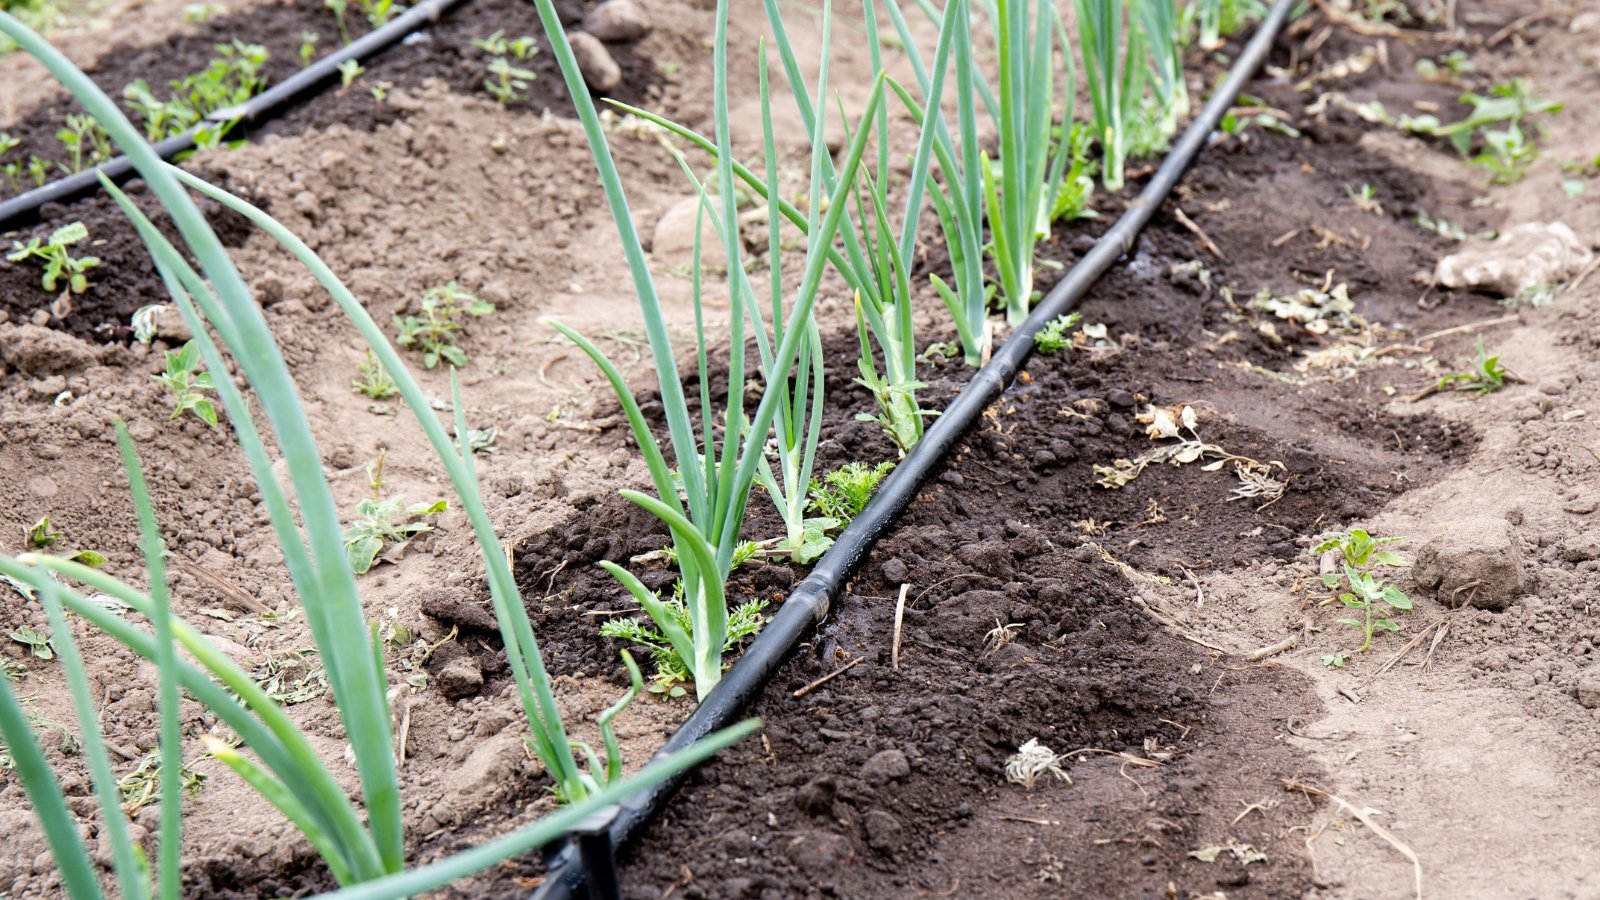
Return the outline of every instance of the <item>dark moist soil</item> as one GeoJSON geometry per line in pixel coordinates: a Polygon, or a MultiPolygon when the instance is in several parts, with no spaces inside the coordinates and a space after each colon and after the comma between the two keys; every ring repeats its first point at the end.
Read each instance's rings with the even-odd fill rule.
{"type": "MultiPolygon", "coordinates": [[[[65,284],[55,293],[46,292],[40,284],[44,261],[0,262],[0,321],[45,325],[91,342],[128,342],[132,340],[131,316],[145,305],[170,302],[149,251],[112,198],[102,193],[67,206],[47,204],[45,222],[9,235],[12,240],[24,241],[33,236],[45,238],[57,228],[78,220],[88,228],[90,239],[71,247],[74,257],[97,256],[102,262],[86,272],[90,287],[84,293],[64,297],[65,284]]],[[[253,230],[244,218],[209,200],[196,197],[197,203],[226,247],[239,247],[253,230]]],[[[125,192],[177,247],[185,246],[161,205],[141,181],[128,184],[125,192]]],[[[201,175],[270,211],[270,202],[209,173],[201,175]]]]}

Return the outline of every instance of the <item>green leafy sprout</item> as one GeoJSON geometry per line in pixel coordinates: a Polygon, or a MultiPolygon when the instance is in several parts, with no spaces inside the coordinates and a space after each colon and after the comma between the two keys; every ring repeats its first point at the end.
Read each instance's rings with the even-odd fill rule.
{"type": "MultiPolygon", "coordinates": [[[[691,681],[691,672],[679,650],[660,625],[648,619],[619,618],[604,622],[599,634],[650,648],[654,673],[649,691],[676,699],[687,694],[684,683],[691,681]]],[[[769,603],[764,599],[754,599],[731,609],[722,651],[726,653],[734,649],[740,640],[759,631],[763,621],[761,613],[769,603]]],[[[690,611],[683,597],[680,581],[675,583],[673,597],[658,602],[668,615],[673,626],[686,631],[693,627],[690,611]]]]}
{"type": "MultiPolygon", "coordinates": [[[[215,45],[216,56],[200,71],[170,82],[168,96],[161,97],[142,79],[130,83],[123,89],[124,103],[144,120],[146,139],[155,142],[178,135],[203,122],[211,115],[242,104],[263,90],[268,82],[263,70],[270,55],[265,47],[236,39],[228,43],[215,45]]],[[[202,148],[216,147],[233,125],[232,120],[201,129],[196,136],[196,145],[202,148]]]]}
{"type": "Polygon", "coordinates": [[[386,545],[394,544],[402,545],[418,535],[432,530],[432,526],[421,519],[446,511],[448,504],[444,499],[407,505],[399,496],[381,499],[382,475],[385,453],[381,453],[368,467],[372,495],[358,502],[356,509],[357,520],[343,531],[343,538],[352,572],[359,575],[369,571],[386,545]]]}
{"type": "Polygon", "coordinates": [[[46,239],[32,238],[25,244],[19,241],[13,241],[12,252],[6,257],[8,261],[18,262],[31,258],[38,258],[46,261],[40,285],[47,292],[55,292],[64,275],[69,291],[78,294],[86,292],[89,286],[86,271],[102,264],[99,257],[89,256],[73,258],[67,248],[89,238],[88,229],[80,220],[56,229],[46,239]]]}
{"type": "Polygon", "coordinates": [[[341,89],[348,88],[365,70],[356,59],[352,58],[343,61],[337,67],[341,83],[341,89]]]}
{"type": "Polygon", "coordinates": [[[371,350],[367,350],[364,361],[357,365],[357,377],[352,380],[352,389],[356,392],[378,401],[386,400],[398,394],[399,389],[394,379],[375,357],[371,350]]]}
{"type": "Polygon", "coordinates": [[[485,316],[495,311],[494,305],[467,292],[452,281],[445,285],[427,290],[421,300],[421,316],[394,316],[394,323],[399,333],[397,341],[401,346],[421,350],[425,367],[432,370],[442,360],[457,368],[466,366],[468,356],[455,342],[462,333],[464,318],[485,316]]]}
{"type": "Polygon", "coordinates": [[[522,61],[534,56],[538,50],[535,38],[527,35],[508,40],[503,29],[499,29],[486,38],[472,40],[472,45],[494,56],[488,67],[489,77],[482,81],[483,88],[503,106],[516,101],[528,99],[527,90],[537,74],[531,70],[514,64],[511,60],[522,61]]]}
{"type": "Polygon", "coordinates": [[[864,509],[881,482],[893,468],[894,463],[885,461],[873,466],[858,462],[847,463],[824,475],[821,480],[811,480],[809,491],[813,509],[822,516],[837,522],[837,528],[844,528],[864,509]]]}
{"type": "Polygon", "coordinates": [[[219,422],[215,406],[204,392],[216,392],[216,386],[210,371],[197,371],[200,364],[201,349],[196,340],[190,339],[181,349],[165,351],[165,367],[162,373],[153,377],[167,388],[176,400],[170,419],[178,419],[185,411],[191,411],[209,426],[216,426],[219,422]]]}
{"type": "Polygon", "coordinates": [[[70,113],[66,118],[66,127],[57,132],[57,137],[68,153],[69,162],[61,167],[68,175],[112,159],[111,143],[108,135],[91,116],[70,113]]]}
{"type": "Polygon", "coordinates": [[[1439,379],[1436,389],[1441,390],[1448,389],[1469,392],[1481,397],[1499,390],[1504,387],[1508,374],[1507,370],[1500,364],[1500,354],[1488,355],[1480,335],[1477,344],[1477,356],[1472,368],[1464,372],[1448,374],[1439,379]]]}
{"type": "Polygon", "coordinates": [[[1033,339],[1036,349],[1042,353],[1050,354],[1072,346],[1071,329],[1081,321],[1081,314],[1073,312],[1059,316],[1047,323],[1035,333],[1033,339]]]}
{"type": "Polygon", "coordinates": [[[9,635],[12,640],[28,647],[32,657],[44,660],[52,660],[56,654],[49,629],[37,629],[31,626],[25,625],[13,631],[9,635]]]}
{"type": "Polygon", "coordinates": [[[1405,559],[1384,547],[1403,539],[1392,537],[1375,537],[1363,529],[1353,528],[1348,532],[1330,532],[1319,536],[1312,549],[1314,555],[1337,550],[1340,558],[1340,571],[1326,573],[1321,576],[1323,582],[1347,608],[1360,611],[1360,617],[1341,617],[1336,621],[1360,629],[1364,640],[1354,653],[1364,653],[1370,648],[1376,631],[1399,631],[1399,625],[1389,617],[1393,611],[1403,612],[1412,609],[1412,601],[1406,594],[1373,572],[1379,566],[1399,567],[1410,565],[1405,559]]]}

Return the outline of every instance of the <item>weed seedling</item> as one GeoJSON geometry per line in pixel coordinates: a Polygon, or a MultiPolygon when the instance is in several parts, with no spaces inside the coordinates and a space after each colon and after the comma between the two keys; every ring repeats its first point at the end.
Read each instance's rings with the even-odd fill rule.
{"type": "Polygon", "coordinates": [[[1326,654],[1322,657],[1322,663],[1325,667],[1332,668],[1343,668],[1350,657],[1350,654],[1341,652],[1340,653],[1326,654]]]}
{"type": "Polygon", "coordinates": [[[824,475],[820,481],[812,479],[809,490],[813,508],[824,517],[837,521],[839,529],[847,526],[865,507],[879,484],[893,467],[893,463],[886,461],[873,466],[857,462],[848,463],[824,475]]]}
{"type": "MultiPolygon", "coordinates": [[[[1347,532],[1331,532],[1320,535],[1311,552],[1318,555],[1330,551],[1339,551],[1341,571],[1324,573],[1321,577],[1325,586],[1336,592],[1337,599],[1347,607],[1361,612],[1361,618],[1350,616],[1339,618],[1337,622],[1361,629],[1364,641],[1354,653],[1364,653],[1370,648],[1376,630],[1399,631],[1399,625],[1390,618],[1388,610],[1409,611],[1413,604],[1407,595],[1372,571],[1379,566],[1407,566],[1407,562],[1397,554],[1383,548],[1402,539],[1375,537],[1362,529],[1354,528],[1347,532]]],[[[1343,665],[1331,663],[1324,659],[1325,665],[1343,665]]],[[[1346,658],[1350,654],[1333,654],[1346,658]]]]}
{"type": "MultiPolygon", "coordinates": [[[[159,98],[143,79],[128,84],[123,91],[126,104],[144,119],[147,138],[153,142],[177,135],[201,123],[211,114],[244,103],[265,88],[267,81],[263,69],[270,56],[265,46],[234,40],[229,43],[215,45],[216,56],[200,71],[169,83],[171,94],[165,99],[159,98]]],[[[196,145],[205,148],[218,146],[233,123],[227,122],[200,130],[196,135],[196,145]]]]}
{"type": "Polygon", "coordinates": [[[303,68],[309,66],[314,59],[316,51],[316,46],[320,36],[315,32],[302,32],[298,54],[303,68]]]}
{"type": "Polygon", "coordinates": [[[1346,186],[1346,193],[1354,206],[1360,211],[1383,215],[1383,208],[1381,202],[1377,200],[1376,189],[1369,184],[1363,184],[1359,190],[1346,186]]]}
{"type": "Polygon", "coordinates": [[[32,656],[42,660],[52,660],[55,656],[55,650],[52,644],[52,637],[48,629],[36,629],[31,626],[23,625],[9,634],[11,639],[28,647],[32,656]]]}
{"type": "Polygon", "coordinates": [[[25,529],[25,542],[28,549],[33,550],[42,550],[61,540],[64,536],[63,532],[52,527],[49,517],[45,516],[32,525],[25,529]]]}
{"type": "Polygon", "coordinates": [[[1488,355],[1480,335],[1477,345],[1477,357],[1472,368],[1464,372],[1448,374],[1439,379],[1436,389],[1465,391],[1481,396],[1497,391],[1504,387],[1508,374],[1500,362],[1500,354],[1488,355]]]}
{"type": "MultiPolygon", "coordinates": [[[[653,621],[641,621],[629,618],[608,620],[599,629],[601,635],[620,639],[649,648],[655,670],[649,691],[676,699],[685,696],[687,691],[684,685],[689,681],[689,668],[662,629],[653,621]]],[[[742,639],[759,631],[763,623],[762,611],[769,603],[764,599],[754,599],[730,610],[725,644],[721,651],[728,653],[742,639]]],[[[692,627],[690,612],[682,596],[681,580],[675,586],[673,598],[658,601],[673,625],[687,633],[692,627]]]]}
{"type": "MultiPolygon", "coordinates": [[[[159,752],[151,752],[142,758],[137,767],[119,779],[117,785],[124,813],[135,817],[143,807],[158,800],[161,777],[159,752]]],[[[184,795],[194,797],[200,792],[207,776],[194,771],[186,765],[180,764],[179,769],[184,795]]]]}
{"type": "Polygon", "coordinates": [[[200,361],[200,350],[196,341],[191,340],[177,351],[165,351],[165,372],[154,377],[168,388],[175,398],[175,405],[170,419],[176,420],[186,411],[191,411],[210,426],[217,426],[218,419],[214,404],[201,392],[216,391],[211,372],[197,371],[200,361]]]}
{"type": "Polygon", "coordinates": [[[480,317],[496,311],[493,304],[480,299],[461,289],[453,281],[441,287],[429,289],[422,298],[422,316],[394,316],[394,322],[399,332],[398,344],[423,351],[425,368],[433,369],[442,360],[458,368],[467,364],[467,354],[454,343],[463,330],[462,320],[467,316],[480,317]]]}
{"type": "Polygon", "coordinates": [[[357,521],[343,531],[347,557],[356,575],[369,571],[386,544],[403,545],[417,535],[432,530],[432,526],[420,519],[444,512],[448,508],[445,500],[406,505],[399,496],[380,501],[385,453],[381,453],[367,468],[372,491],[371,497],[361,500],[356,507],[357,521]]]}
{"type": "Polygon", "coordinates": [[[375,358],[373,352],[369,349],[363,362],[357,364],[358,377],[352,380],[352,388],[356,392],[378,401],[385,400],[398,394],[399,390],[395,381],[375,358]]]}
{"type": "Polygon", "coordinates": [[[495,56],[488,68],[490,76],[483,81],[483,87],[503,106],[515,101],[527,99],[526,89],[537,76],[532,70],[512,64],[512,59],[523,61],[536,54],[538,49],[534,38],[526,35],[512,40],[506,40],[503,29],[496,31],[487,38],[472,40],[474,46],[495,56]]]}
{"type": "Polygon", "coordinates": [[[100,258],[92,256],[73,258],[67,248],[89,238],[89,232],[80,220],[54,230],[46,240],[32,238],[25,244],[15,241],[12,246],[13,252],[5,258],[16,263],[34,256],[46,261],[40,285],[45,291],[54,293],[63,275],[67,277],[68,288],[73,293],[83,294],[89,287],[86,271],[101,264],[100,258]]]}
{"type": "Polygon", "coordinates": [[[70,114],[66,118],[66,127],[57,132],[57,137],[65,148],[71,161],[62,167],[67,174],[79,172],[86,168],[111,159],[112,151],[109,136],[91,116],[70,114]]]}
{"type": "Polygon", "coordinates": [[[355,59],[347,59],[337,66],[341,81],[341,90],[349,87],[365,70],[355,59]]]}
{"type": "Polygon", "coordinates": [[[1035,333],[1033,338],[1036,349],[1042,353],[1053,353],[1071,346],[1072,342],[1069,332],[1081,319],[1081,314],[1074,312],[1057,317],[1035,333]]]}

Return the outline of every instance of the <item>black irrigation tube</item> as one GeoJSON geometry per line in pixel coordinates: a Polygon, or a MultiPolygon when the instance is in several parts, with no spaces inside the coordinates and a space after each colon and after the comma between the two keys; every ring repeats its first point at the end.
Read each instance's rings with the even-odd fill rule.
{"type": "MultiPolygon", "coordinates": [[[[1245,84],[1261,66],[1296,0],[1277,0],[1227,76],[1129,208],[1078,264],[1034,308],[1029,316],[927,430],[921,442],[891,472],[865,510],[853,520],[706,699],[664,745],[661,754],[682,749],[740,718],[806,635],[826,617],[833,600],[876,543],[948,457],[986,408],[1003,394],[1034,350],[1033,337],[1045,324],[1073,308],[1099,278],[1127,251],[1207,142],[1245,84]]],[[[586,873],[605,870],[604,884],[588,894],[593,900],[607,900],[618,895],[610,855],[638,837],[690,775],[685,771],[622,802],[609,828],[609,842],[599,841],[591,829],[548,855],[550,873],[533,900],[572,900],[585,895],[586,873]]]]}
{"type": "MultiPolygon", "coordinates": [[[[465,0],[422,0],[397,18],[306,67],[240,105],[212,112],[203,123],[153,145],[164,161],[195,148],[195,135],[201,128],[231,122],[246,132],[316,93],[339,77],[339,65],[349,60],[366,61],[433,21],[465,0]]],[[[128,157],[120,156],[0,202],[0,232],[36,221],[42,205],[76,200],[99,189],[98,172],[120,184],[136,174],[128,157]]]]}

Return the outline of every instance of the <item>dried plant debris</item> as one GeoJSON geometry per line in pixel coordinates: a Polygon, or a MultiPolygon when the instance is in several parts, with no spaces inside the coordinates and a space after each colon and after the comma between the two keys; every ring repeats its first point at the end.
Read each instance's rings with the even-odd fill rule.
{"type": "MultiPolygon", "coordinates": [[[[1355,311],[1354,301],[1350,298],[1346,284],[1341,283],[1326,290],[1304,288],[1290,295],[1278,296],[1269,288],[1262,288],[1246,303],[1249,309],[1273,314],[1279,319],[1300,324],[1306,331],[1320,335],[1335,333],[1360,333],[1367,330],[1367,324],[1355,311]]],[[[1278,339],[1275,330],[1268,331],[1269,323],[1258,328],[1270,338],[1278,339]]]]}
{"type": "Polygon", "coordinates": [[[1267,862],[1269,858],[1265,854],[1250,844],[1231,843],[1225,846],[1213,845],[1189,852],[1189,857],[1208,863],[1214,862],[1225,852],[1231,854],[1235,860],[1246,866],[1254,862],[1267,862]]]}
{"type": "Polygon", "coordinates": [[[1231,463],[1239,482],[1230,499],[1249,499],[1265,501],[1257,509],[1263,509],[1281,498],[1287,486],[1287,469],[1280,461],[1265,462],[1229,453],[1220,446],[1205,441],[1197,434],[1197,418],[1190,405],[1168,407],[1149,406],[1136,419],[1147,426],[1146,432],[1154,441],[1175,439],[1177,443],[1161,445],[1132,460],[1118,458],[1109,466],[1094,465],[1097,486],[1109,489],[1118,489],[1132,482],[1152,464],[1181,465],[1210,459],[1201,470],[1216,471],[1231,463]]]}
{"type": "Polygon", "coordinates": [[[1006,777],[1009,782],[1020,785],[1031,791],[1039,780],[1046,775],[1052,775],[1071,784],[1071,779],[1061,767],[1062,757],[1058,757],[1052,750],[1039,743],[1036,739],[1029,739],[1026,743],[1022,744],[1016,754],[1009,759],[1005,767],[1006,777]]]}

